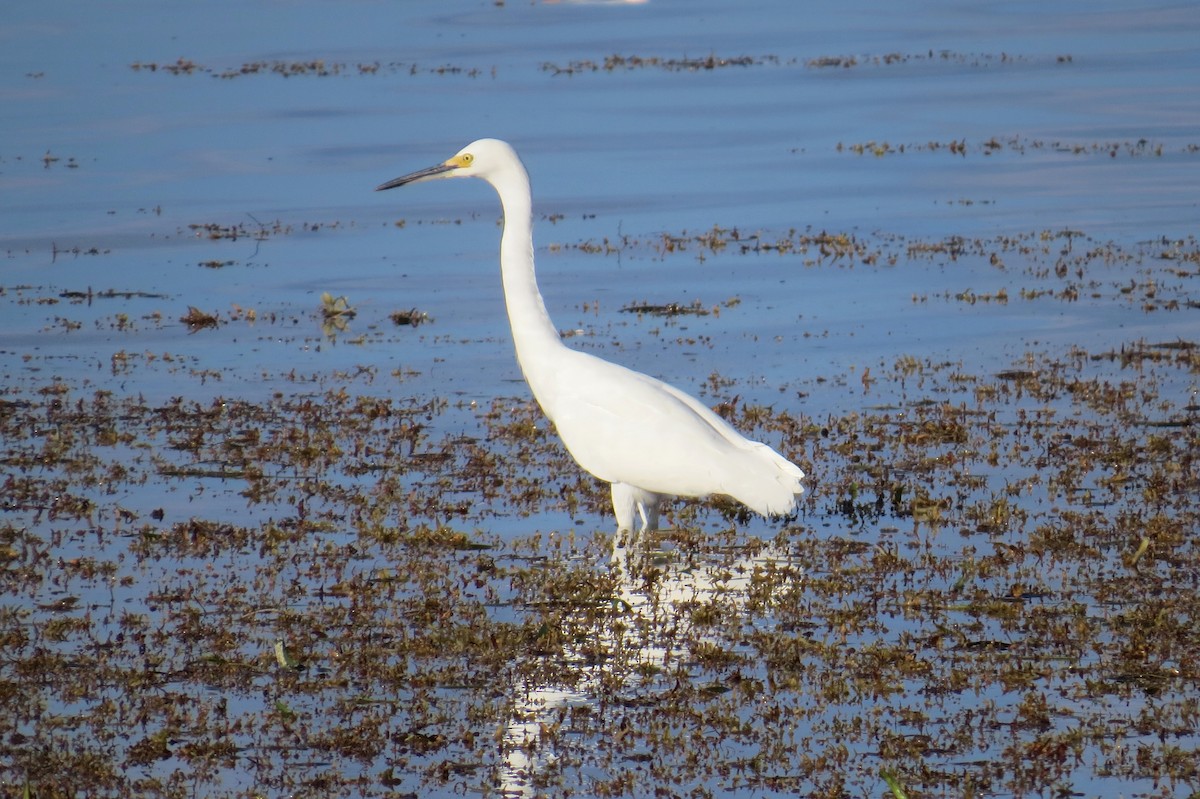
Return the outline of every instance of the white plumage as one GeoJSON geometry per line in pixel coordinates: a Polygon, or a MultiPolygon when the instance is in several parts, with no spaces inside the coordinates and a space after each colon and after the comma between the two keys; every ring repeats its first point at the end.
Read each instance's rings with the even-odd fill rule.
{"type": "Polygon", "coordinates": [[[746,439],[727,422],[695,398],[662,381],[565,346],[550,319],[537,286],[533,258],[531,193],[527,172],[511,145],[496,139],[480,139],[443,163],[384,183],[376,190],[384,190],[419,181],[450,177],[478,177],[488,182],[498,192],[505,217],[500,249],[503,286],[518,362],[536,400],[553,424],[569,452],[583,469],[612,485],[613,506],[620,530],[633,530],[635,515],[640,518],[642,531],[657,528],[660,502],[667,496],[702,497],[715,494],[729,495],[759,513],[768,516],[790,513],[803,491],[801,469],[765,444],[746,439]]]}

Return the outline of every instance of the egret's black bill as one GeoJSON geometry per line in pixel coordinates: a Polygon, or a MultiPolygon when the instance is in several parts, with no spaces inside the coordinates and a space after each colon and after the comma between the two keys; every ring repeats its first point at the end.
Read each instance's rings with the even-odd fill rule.
{"type": "Polygon", "coordinates": [[[378,186],[375,190],[380,191],[391,189],[424,179],[435,177],[456,168],[454,164],[440,164],[404,176],[393,179],[378,186]]]}

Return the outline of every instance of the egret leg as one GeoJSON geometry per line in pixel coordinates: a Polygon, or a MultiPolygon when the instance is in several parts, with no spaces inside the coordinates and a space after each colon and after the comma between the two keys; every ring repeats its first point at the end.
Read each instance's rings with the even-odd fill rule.
{"type": "Polygon", "coordinates": [[[613,483],[611,487],[612,500],[619,531],[633,532],[635,515],[640,518],[641,524],[639,533],[657,529],[659,521],[659,510],[663,496],[623,483],[613,483]]]}
{"type": "Polygon", "coordinates": [[[659,508],[662,496],[648,492],[640,492],[646,495],[637,501],[637,509],[642,520],[642,527],[640,532],[644,533],[649,530],[654,530],[658,529],[659,521],[659,508]]]}
{"type": "Polygon", "coordinates": [[[620,483],[612,483],[611,488],[611,493],[613,508],[617,523],[618,532],[629,532],[633,530],[633,526],[636,503],[632,495],[633,487],[620,483]]]}

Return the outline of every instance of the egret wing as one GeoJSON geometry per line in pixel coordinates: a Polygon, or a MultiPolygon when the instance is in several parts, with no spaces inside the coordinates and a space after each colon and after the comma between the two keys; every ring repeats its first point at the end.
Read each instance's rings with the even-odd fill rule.
{"type": "Polygon", "coordinates": [[[657,379],[573,350],[579,358],[571,358],[557,370],[555,400],[546,410],[571,454],[587,471],[606,481],[626,483],[660,493],[701,496],[721,490],[721,475],[733,450],[744,450],[753,445],[699,401],[657,379]]]}

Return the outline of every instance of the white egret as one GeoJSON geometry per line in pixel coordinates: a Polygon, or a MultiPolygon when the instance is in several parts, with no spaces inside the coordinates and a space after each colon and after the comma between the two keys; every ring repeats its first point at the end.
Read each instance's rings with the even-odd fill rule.
{"type": "Polygon", "coordinates": [[[565,346],[551,321],[536,283],[532,239],[532,203],[528,173],[511,145],[497,139],[481,139],[470,144],[445,162],[383,183],[376,190],[385,190],[420,181],[454,177],[478,177],[488,182],[500,196],[504,220],[500,249],[502,281],[517,359],[532,393],[575,460],[586,471],[609,484],[619,531],[632,531],[636,512],[643,532],[657,528],[660,504],[668,496],[703,497],[715,494],[728,495],[766,517],[792,512],[803,489],[801,469],[765,444],[749,440],[699,400],[662,381],[565,346]]]}

